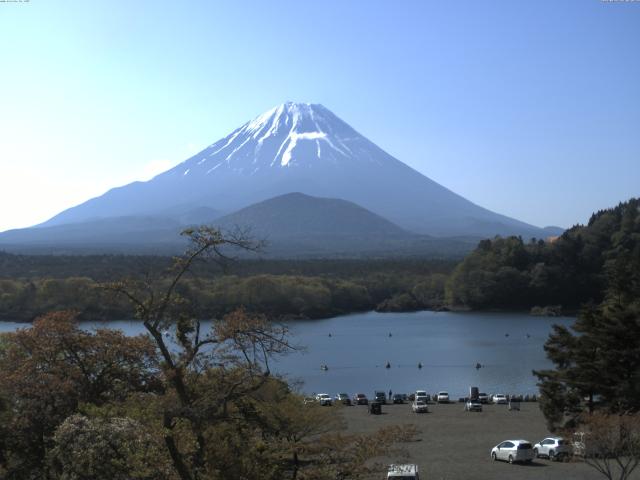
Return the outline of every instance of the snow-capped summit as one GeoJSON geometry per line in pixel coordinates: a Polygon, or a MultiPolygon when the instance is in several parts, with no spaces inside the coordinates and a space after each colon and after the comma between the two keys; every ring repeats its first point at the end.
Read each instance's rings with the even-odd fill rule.
{"type": "Polygon", "coordinates": [[[541,229],[495,213],[476,205],[433,181],[385,152],[322,105],[302,103],[284,103],[261,114],[182,163],[146,182],[137,182],[117,188],[57,215],[42,226],[51,226],[97,219],[136,215],[191,215],[195,211],[215,211],[227,214],[255,203],[292,192],[319,197],[347,200],[373,212],[409,231],[439,236],[476,236],[489,237],[500,234],[546,237],[547,233],[541,229]]]}
{"type": "Polygon", "coordinates": [[[218,169],[231,169],[244,174],[252,175],[258,173],[260,169],[283,167],[308,167],[329,162],[334,163],[348,161],[364,162],[380,160],[367,153],[372,145],[367,145],[368,141],[322,105],[316,104],[287,102],[271,109],[243,125],[226,137],[211,145],[193,158],[177,167],[175,174],[181,171],[183,175],[211,174],[218,169]]]}

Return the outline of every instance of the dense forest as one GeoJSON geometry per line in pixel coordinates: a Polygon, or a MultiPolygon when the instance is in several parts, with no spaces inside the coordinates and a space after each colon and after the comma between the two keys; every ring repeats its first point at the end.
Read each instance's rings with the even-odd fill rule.
{"type": "Polygon", "coordinates": [[[446,303],[450,305],[461,305],[476,309],[498,308],[503,309],[529,309],[536,306],[562,305],[563,310],[576,310],[586,304],[599,304],[603,299],[609,284],[622,278],[614,276],[612,272],[634,265],[639,270],[638,253],[640,246],[640,200],[632,199],[613,208],[594,213],[586,226],[575,226],[559,237],[550,241],[534,240],[525,243],[521,238],[513,237],[481,241],[476,249],[459,264],[447,280],[446,291],[446,303]]]}
{"type": "MultiPolygon", "coordinates": [[[[192,274],[182,282],[180,294],[191,299],[200,318],[218,317],[241,306],[249,310],[281,317],[317,318],[364,310],[414,310],[426,308],[442,308],[444,301],[444,283],[456,262],[449,260],[380,260],[355,260],[283,260],[253,261],[243,260],[224,266],[201,263],[194,265],[192,274]]],[[[160,274],[171,263],[171,259],[162,257],[89,256],[81,257],[23,256],[2,254],[0,260],[3,274],[0,280],[0,320],[29,321],[48,311],[70,309],[79,312],[80,318],[102,320],[132,318],[134,313],[130,304],[100,287],[102,283],[126,278],[141,279],[160,274]]]]}
{"type": "MultiPolygon", "coordinates": [[[[519,237],[497,238],[481,241],[475,250],[458,264],[452,259],[410,259],[242,260],[221,264],[197,263],[181,285],[181,294],[192,300],[196,314],[201,318],[219,317],[241,306],[248,310],[280,317],[314,318],[374,309],[381,311],[405,311],[448,308],[532,310],[544,313],[576,312],[585,304],[600,304],[613,277],[610,272],[637,261],[636,251],[639,247],[639,200],[632,199],[615,207],[593,214],[587,225],[574,227],[555,239],[525,241],[519,237]]],[[[0,320],[29,321],[48,311],[70,309],[79,312],[80,318],[102,320],[132,318],[134,312],[127,302],[110,294],[99,286],[103,283],[124,278],[139,279],[158,275],[172,263],[168,257],[105,255],[81,256],[31,256],[0,253],[0,320]]]]}

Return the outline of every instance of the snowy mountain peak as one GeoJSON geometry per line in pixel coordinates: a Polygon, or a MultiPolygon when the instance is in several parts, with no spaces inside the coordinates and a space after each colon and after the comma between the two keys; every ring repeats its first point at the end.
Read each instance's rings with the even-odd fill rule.
{"type": "Polygon", "coordinates": [[[288,133],[279,150],[281,166],[287,166],[291,161],[295,149],[299,140],[319,140],[327,138],[327,134],[317,122],[325,120],[324,107],[307,103],[299,103],[287,102],[271,109],[241,127],[241,131],[250,135],[252,139],[257,141],[256,152],[261,148],[263,143],[272,137],[276,137],[284,131],[288,133]]]}
{"type": "Polygon", "coordinates": [[[377,148],[322,105],[318,104],[287,102],[270,109],[241,126],[228,136],[211,145],[207,148],[168,173],[186,176],[203,175],[211,175],[227,169],[246,175],[256,175],[262,171],[280,167],[312,167],[330,163],[334,164],[346,161],[379,161],[378,155],[371,154],[372,147],[377,148]]]}

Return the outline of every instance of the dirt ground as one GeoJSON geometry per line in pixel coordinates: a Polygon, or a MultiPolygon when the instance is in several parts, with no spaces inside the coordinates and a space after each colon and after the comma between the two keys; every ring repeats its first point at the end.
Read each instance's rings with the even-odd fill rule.
{"type": "MultiPolygon", "coordinates": [[[[429,405],[430,413],[414,414],[409,404],[383,406],[383,415],[369,415],[366,406],[343,407],[339,410],[346,420],[349,431],[355,433],[373,432],[379,427],[392,425],[413,424],[421,430],[417,441],[407,445],[410,457],[407,463],[418,463],[421,480],[496,479],[595,480],[605,478],[595,470],[582,462],[552,462],[546,459],[537,459],[531,464],[509,464],[505,462],[493,462],[490,457],[490,450],[500,442],[509,439],[527,439],[533,444],[549,435],[542,415],[536,403],[521,403],[521,411],[511,412],[503,405],[484,405],[483,412],[465,412],[461,403],[429,405]]],[[[640,479],[640,471],[635,471],[632,479],[640,479]]],[[[384,479],[387,474],[382,474],[379,478],[384,479]]]]}

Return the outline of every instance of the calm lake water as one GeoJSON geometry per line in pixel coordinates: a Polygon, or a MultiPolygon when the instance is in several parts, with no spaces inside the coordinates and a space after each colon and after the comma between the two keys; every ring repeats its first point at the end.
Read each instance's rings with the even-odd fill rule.
{"type": "MultiPolygon", "coordinates": [[[[470,384],[487,393],[528,394],[537,393],[536,380],[531,371],[551,366],[542,348],[554,323],[570,325],[574,319],[567,317],[547,318],[515,313],[463,313],[422,311],[413,313],[382,313],[372,312],[315,320],[289,322],[293,343],[306,347],[306,352],[297,352],[278,359],[273,366],[274,370],[292,380],[302,380],[304,392],[351,393],[362,392],[370,396],[377,389],[402,393],[423,389],[431,393],[442,390],[448,391],[452,398],[464,397],[470,384]],[[320,370],[323,364],[329,366],[327,371],[320,370]],[[483,367],[476,370],[475,363],[481,363],[483,367]],[[387,361],[392,366],[385,369],[387,361]]],[[[102,326],[121,329],[130,336],[144,331],[142,325],[134,321],[118,321],[106,324],[84,323],[83,328],[102,326]]],[[[25,325],[0,321],[0,331],[10,331],[25,325]]]]}

